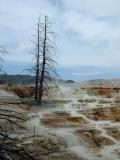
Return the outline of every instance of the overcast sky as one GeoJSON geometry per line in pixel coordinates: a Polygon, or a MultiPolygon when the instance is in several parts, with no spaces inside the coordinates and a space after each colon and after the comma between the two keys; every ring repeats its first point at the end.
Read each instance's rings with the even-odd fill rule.
{"type": "MultiPolygon", "coordinates": [[[[53,19],[56,25],[55,31],[58,33],[57,46],[58,46],[57,53],[57,60],[60,66],[70,68],[77,68],[72,75],[77,76],[81,73],[80,66],[85,66],[89,66],[93,68],[102,68],[102,72],[106,70],[107,71],[120,71],[120,0],[0,0],[0,43],[6,46],[10,54],[9,55],[5,55],[5,59],[11,61],[28,62],[32,62],[32,57],[29,53],[31,47],[31,43],[29,40],[31,36],[34,31],[34,25],[37,21],[40,14],[47,15],[53,19]]],[[[91,74],[91,70],[87,67],[87,71],[84,70],[83,74],[91,74]]],[[[92,69],[92,74],[99,73],[99,71],[92,69]]]]}

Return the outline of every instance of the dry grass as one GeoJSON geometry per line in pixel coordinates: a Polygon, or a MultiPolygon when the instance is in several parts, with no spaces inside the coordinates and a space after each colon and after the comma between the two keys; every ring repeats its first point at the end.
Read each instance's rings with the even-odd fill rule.
{"type": "Polygon", "coordinates": [[[34,94],[34,87],[32,86],[18,86],[12,85],[14,86],[9,86],[5,89],[8,91],[13,92],[18,96],[21,98],[25,98],[32,97],[34,94]]]}

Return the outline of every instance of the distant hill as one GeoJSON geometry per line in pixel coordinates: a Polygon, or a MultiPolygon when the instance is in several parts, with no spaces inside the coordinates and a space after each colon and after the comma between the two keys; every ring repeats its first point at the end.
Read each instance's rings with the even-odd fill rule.
{"type": "Polygon", "coordinates": [[[71,80],[67,80],[62,82],[69,83],[75,83],[75,81],[71,80]]]}
{"type": "Polygon", "coordinates": [[[98,86],[105,87],[120,87],[120,79],[119,78],[117,79],[112,79],[110,80],[100,79],[93,80],[83,81],[78,84],[82,87],[100,87],[98,86]]]}
{"type": "MultiPolygon", "coordinates": [[[[0,84],[18,84],[25,85],[34,84],[35,80],[35,77],[30,75],[15,75],[1,74],[0,77],[0,84]]],[[[58,80],[58,82],[65,83],[74,83],[74,81],[72,80],[65,80],[67,81],[63,80],[58,80]]],[[[46,79],[47,81],[47,78],[46,79]]],[[[53,80],[54,82],[54,79],[53,80]]]]}
{"type": "Polygon", "coordinates": [[[34,76],[26,75],[11,75],[4,74],[0,75],[0,84],[11,84],[9,83],[14,84],[25,84],[25,85],[29,84],[33,84],[35,80],[34,76]]]}
{"type": "MultiPolygon", "coordinates": [[[[1,74],[0,77],[0,84],[14,84],[27,85],[34,84],[35,80],[35,77],[30,75],[15,75],[1,74]]],[[[101,86],[102,87],[120,87],[120,78],[116,79],[107,80],[103,79],[98,79],[94,80],[82,81],[78,83],[77,84],[82,87],[97,87],[101,86]]],[[[62,80],[58,80],[58,82],[62,83],[73,84],[73,86],[75,82],[72,80],[64,80],[60,79],[62,80]]],[[[54,78],[53,81],[55,80],[54,78]]],[[[47,81],[47,78],[46,79],[47,81]]]]}

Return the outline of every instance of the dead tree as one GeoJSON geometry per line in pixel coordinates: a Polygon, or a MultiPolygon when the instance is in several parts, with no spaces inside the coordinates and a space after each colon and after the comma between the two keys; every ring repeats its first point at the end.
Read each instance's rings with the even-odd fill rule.
{"type": "Polygon", "coordinates": [[[39,78],[40,74],[39,76],[40,72],[40,65],[39,67],[40,61],[40,30],[39,32],[40,26],[40,21],[38,21],[37,28],[37,49],[36,60],[35,73],[36,71],[35,80],[35,101],[39,100],[38,99],[38,95],[39,85],[39,78]]]}
{"type": "Polygon", "coordinates": [[[21,114],[15,111],[8,110],[6,109],[1,109],[0,107],[0,159],[3,160],[17,160],[21,159],[32,160],[38,159],[34,157],[36,157],[36,155],[31,155],[24,147],[20,146],[17,145],[16,138],[18,137],[14,138],[10,137],[9,132],[10,126],[13,131],[14,129],[14,127],[18,127],[20,129],[25,129],[23,130],[27,129],[23,127],[20,123],[22,123],[27,119],[21,118],[21,114]]]}
{"type": "Polygon", "coordinates": [[[45,16],[45,20],[42,26],[42,23],[41,26],[42,28],[41,32],[43,35],[42,39],[41,40],[43,44],[42,48],[41,49],[42,60],[41,65],[41,72],[40,77],[39,92],[39,100],[38,98],[39,102],[40,103],[41,103],[43,94],[43,85],[45,77],[46,62],[47,58],[46,55],[46,51],[47,47],[46,49],[47,43],[47,36],[48,30],[47,32],[48,27],[47,20],[47,16],[45,16]]]}
{"type": "MultiPolygon", "coordinates": [[[[0,45],[0,62],[3,62],[4,61],[2,57],[2,55],[8,53],[8,52],[4,46],[2,45],[0,45]]],[[[2,68],[2,65],[0,63],[0,72],[4,72],[2,68]]]]}
{"type": "MultiPolygon", "coordinates": [[[[26,130],[26,128],[20,124],[24,122],[28,119],[22,118],[21,119],[21,114],[15,111],[10,110],[6,109],[2,109],[0,105],[0,160],[15,160],[22,159],[31,160],[35,160],[36,155],[31,155],[31,154],[27,152],[25,148],[20,146],[17,146],[15,138],[11,138],[9,134],[9,129],[12,128],[10,129],[14,130],[14,126],[20,129],[26,130]]],[[[4,46],[0,45],[0,61],[3,61],[2,54],[7,52],[6,48],[4,46]]],[[[2,70],[0,67],[0,71],[2,70]]]]}
{"type": "Polygon", "coordinates": [[[0,45],[0,61],[3,61],[2,55],[8,53],[8,52],[4,46],[2,45],[0,45]]]}
{"type": "Polygon", "coordinates": [[[37,48],[36,53],[36,61],[35,70],[36,74],[35,79],[35,101],[39,102],[40,105],[44,97],[52,97],[52,95],[50,92],[50,84],[54,85],[58,90],[59,88],[56,82],[56,81],[61,78],[57,72],[55,65],[57,64],[55,60],[55,46],[56,48],[55,41],[55,33],[53,30],[53,23],[48,16],[45,16],[40,19],[39,20],[37,26],[37,36],[35,36],[37,40],[37,45],[36,43],[37,48]]]}

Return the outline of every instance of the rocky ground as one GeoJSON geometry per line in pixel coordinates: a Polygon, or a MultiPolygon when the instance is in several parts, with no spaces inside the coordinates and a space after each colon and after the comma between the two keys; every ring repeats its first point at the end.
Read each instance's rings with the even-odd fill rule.
{"type": "MultiPolygon", "coordinates": [[[[87,86],[87,88],[82,86],[81,88],[79,84],[70,85],[66,84],[61,86],[61,89],[64,95],[64,101],[59,94],[55,96],[57,100],[52,104],[44,104],[41,107],[35,106],[30,107],[30,108],[20,104],[20,99],[14,95],[10,93],[6,93],[5,91],[0,91],[0,107],[6,107],[18,111],[22,112],[23,116],[30,118],[24,125],[29,129],[29,132],[21,132],[21,136],[17,136],[19,137],[17,141],[18,145],[24,146],[30,153],[38,155],[38,159],[53,160],[78,160],[120,160],[120,93],[119,88],[112,88],[105,87],[94,88],[87,86]]],[[[11,136],[15,136],[12,133],[11,136]]]]}

